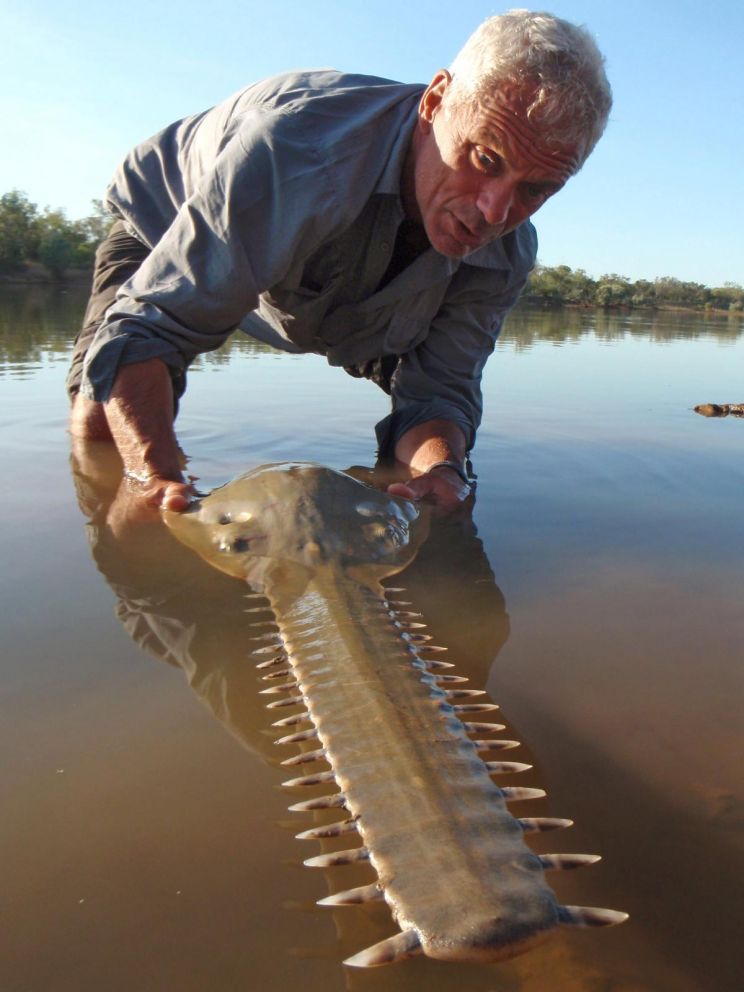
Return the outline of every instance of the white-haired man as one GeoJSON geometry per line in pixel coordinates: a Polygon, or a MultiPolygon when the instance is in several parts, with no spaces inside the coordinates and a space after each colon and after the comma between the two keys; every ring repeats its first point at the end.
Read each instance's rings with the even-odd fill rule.
{"type": "Polygon", "coordinates": [[[601,56],[587,32],[548,14],[514,11],[484,21],[447,70],[439,70],[427,87],[327,71],[286,74],[252,85],[208,112],[177,122],[131,151],[110,185],[106,201],[117,220],[98,254],[93,292],[68,379],[74,436],[115,440],[128,478],[140,482],[143,499],[175,510],[187,507],[192,491],[182,475],[173,422],[187,367],[196,354],[218,347],[236,327],[285,351],[323,353],[331,364],[374,380],[392,395],[392,411],[376,428],[380,450],[408,467],[408,482],[390,490],[452,508],[469,492],[464,465],[481,417],[480,375],[506,314],[518,298],[537,252],[530,216],[580,168],[605,128],[612,99],[601,56]]]}

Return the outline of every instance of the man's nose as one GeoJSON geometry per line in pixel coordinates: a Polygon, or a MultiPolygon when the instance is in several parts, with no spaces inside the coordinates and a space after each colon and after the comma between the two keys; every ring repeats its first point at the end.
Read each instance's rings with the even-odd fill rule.
{"type": "Polygon", "coordinates": [[[477,207],[489,226],[497,227],[503,225],[508,217],[514,201],[515,191],[513,184],[506,182],[500,177],[483,186],[480,191],[476,200],[477,207]]]}

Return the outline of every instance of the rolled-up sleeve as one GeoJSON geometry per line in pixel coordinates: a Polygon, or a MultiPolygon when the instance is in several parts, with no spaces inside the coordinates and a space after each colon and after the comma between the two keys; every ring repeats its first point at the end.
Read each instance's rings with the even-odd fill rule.
{"type": "Polygon", "coordinates": [[[468,451],[472,447],[482,415],[481,377],[486,361],[493,351],[506,315],[519,299],[531,265],[529,261],[511,272],[499,272],[462,265],[454,277],[442,306],[433,321],[428,335],[416,348],[401,356],[392,380],[392,412],[376,426],[379,451],[382,456],[391,456],[399,438],[414,426],[435,419],[443,419],[455,423],[464,433],[468,451]]]}
{"type": "Polygon", "coordinates": [[[257,108],[246,114],[245,120],[178,211],[173,222],[132,279],[121,288],[89,350],[85,363],[82,392],[94,401],[107,400],[119,366],[157,358],[163,360],[175,374],[181,373],[196,355],[219,347],[247,314],[257,306],[258,294],[280,280],[295,257],[305,254],[324,237],[334,211],[331,190],[325,178],[323,164],[298,115],[267,115],[257,108]]]}

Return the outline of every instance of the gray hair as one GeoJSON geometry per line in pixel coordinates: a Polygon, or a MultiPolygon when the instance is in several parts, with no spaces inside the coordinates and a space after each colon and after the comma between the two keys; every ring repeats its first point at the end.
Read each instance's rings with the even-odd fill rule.
{"type": "Polygon", "coordinates": [[[604,70],[604,59],[593,38],[586,29],[544,12],[535,12],[519,9],[489,18],[483,22],[469,38],[451,65],[452,82],[446,92],[446,101],[453,107],[471,106],[490,91],[506,83],[534,82],[536,89],[527,117],[539,127],[547,143],[579,145],[579,167],[585,161],[604,131],[612,104],[611,89],[604,70]]]}

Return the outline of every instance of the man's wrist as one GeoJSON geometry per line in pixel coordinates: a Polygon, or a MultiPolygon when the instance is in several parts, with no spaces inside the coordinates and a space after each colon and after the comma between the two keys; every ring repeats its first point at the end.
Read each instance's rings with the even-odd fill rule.
{"type": "Polygon", "coordinates": [[[154,473],[150,472],[146,469],[139,472],[128,468],[124,468],[123,473],[124,478],[132,482],[135,482],[142,485],[148,485],[153,479],[157,477],[154,473]]]}
{"type": "Polygon", "coordinates": [[[469,477],[463,465],[453,460],[445,459],[434,463],[427,468],[427,473],[439,468],[444,468],[449,469],[456,473],[465,485],[472,489],[472,481],[469,477]]]}

